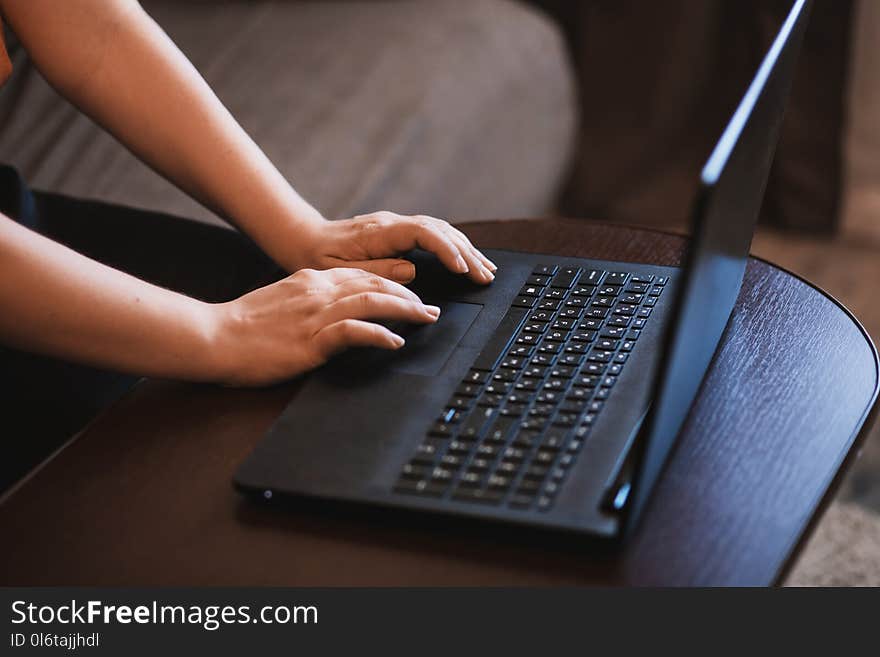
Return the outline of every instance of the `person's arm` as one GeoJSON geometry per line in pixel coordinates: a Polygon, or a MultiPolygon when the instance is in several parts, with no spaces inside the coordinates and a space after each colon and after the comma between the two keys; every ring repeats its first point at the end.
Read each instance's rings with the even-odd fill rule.
{"type": "Polygon", "coordinates": [[[386,212],[330,223],[297,193],[241,128],[183,54],[135,0],[0,0],[0,8],[39,69],[54,87],[112,133],[145,162],[201,202],[245,231],[278,263],[290,272],[303,267],[327,268],[342,265],[360,267],[406,283],[415,275],[411,265],[392,256],[418,246],[434,252],[452,271],[467,272],[475,282],[490,283],[495,266],[470,244],[462,233],[440,220],[429,217],[403,217],[386,212]]]}
{"type": "Polygon", "coordinates": [[[20,225],[0,213],[0,342],[30,351],[140,375],[244,385],[260,385],[283,380],[323,364],[333,353],[350,346],[370,346],[396,350],[404,341],[384,326],[364,320],[387,319],[429,324],[437,320],[439,308],[423,305],[413,293],[393,281],[355,269],[305,270],[225,304],[209,304],[160,288],[91,260],[20,225]]]}

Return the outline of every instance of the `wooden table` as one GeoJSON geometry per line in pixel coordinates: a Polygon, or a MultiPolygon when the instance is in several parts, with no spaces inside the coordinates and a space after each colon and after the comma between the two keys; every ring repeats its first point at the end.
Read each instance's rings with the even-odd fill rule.
{"type": "MultiPolygon", "coordinates": [[[[265,508],[243,500],[231,489],[230,475],[296,392],[297,383],[266,390],[241,390],[145,380],[0,503],[0,583],[40,585],[571,585],[594,584],[676,585],[773,584],[784,575],[865,434],[878,389],[878,357],[868,337],[846,309],[808,283],[765,262],[752,260],[726,336],[638,533],[621,553],[599,552],[571,539],[464,527],[392,514],[376,515],[354,509],[334,511],[265,508]]],[[[681,237],[652,231],[569,220],[491,222],[465,225],[466,231],[480,246],[677,265],[684,242],[681,237]]]]}

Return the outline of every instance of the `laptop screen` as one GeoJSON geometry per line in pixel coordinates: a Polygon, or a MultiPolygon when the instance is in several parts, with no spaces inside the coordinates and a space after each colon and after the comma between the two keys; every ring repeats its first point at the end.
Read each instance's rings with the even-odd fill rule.
{"type": "Polygon", "coordinates": [[[646,418],[641,437],[635,447],[630,495],[625,507],[628,529],[636,522],[664,465],[690,409],[730,317],[742,283],[753,233],[756,225],[812,0],[797,0],[794,4],[754,78],[702,171],[701,182],[693,213],[692,238],[675,307],[657,372],[652,408],[646,418]]]}

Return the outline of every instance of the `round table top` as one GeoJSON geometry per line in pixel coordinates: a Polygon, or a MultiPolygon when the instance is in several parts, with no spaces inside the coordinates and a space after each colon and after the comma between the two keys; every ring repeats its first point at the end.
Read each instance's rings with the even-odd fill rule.
{"type": "MultiPolygon", "coordinates": [[[[297,382],[262,391],[145,380],[0,502],[0,582],[9,585],[579,585],[583,584],[764,585],[779,581],[834,490],[869,421],[879,382],[876,351],[861,326],[839,303],[806,282],[766,262],[752,259],[725,336],[638,531],[620,551],[601,551],[576,539],[434,522],[434,518],[367,513],[360,509],[266,508],[241,499],[231,488],[231,475],[296,392],[297,382]]],[[[684,237],[650,230],[576,220],[549,219],[471,223],[461,226],[478,245],[569,256],[678,265],[685,243],[684,237]]]]}

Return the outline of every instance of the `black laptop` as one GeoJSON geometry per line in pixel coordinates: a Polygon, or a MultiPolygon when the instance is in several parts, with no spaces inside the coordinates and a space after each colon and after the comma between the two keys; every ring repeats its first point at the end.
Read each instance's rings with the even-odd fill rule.
{"type": "Polygon", "coordinates": [[[265,500],[307,498],[399,508],[578,533],[601,538],[620,538],[634,526],[668,457],[721,338],[738,295],[811,1],[797,0],[703,169],[693,212],[692,241],[682,269],[495,250],[485,252],[500,267],[494,284],[483,288],[449,273],[427,254],[413,253],[419,275],[412,288],[427,302],[442,307],[441,319],[432,326],[394,328],[408,339],[401,351],[357,350],[345,353],[311,375],[265,438],[234,474],[236,488],[265,500]]]}

